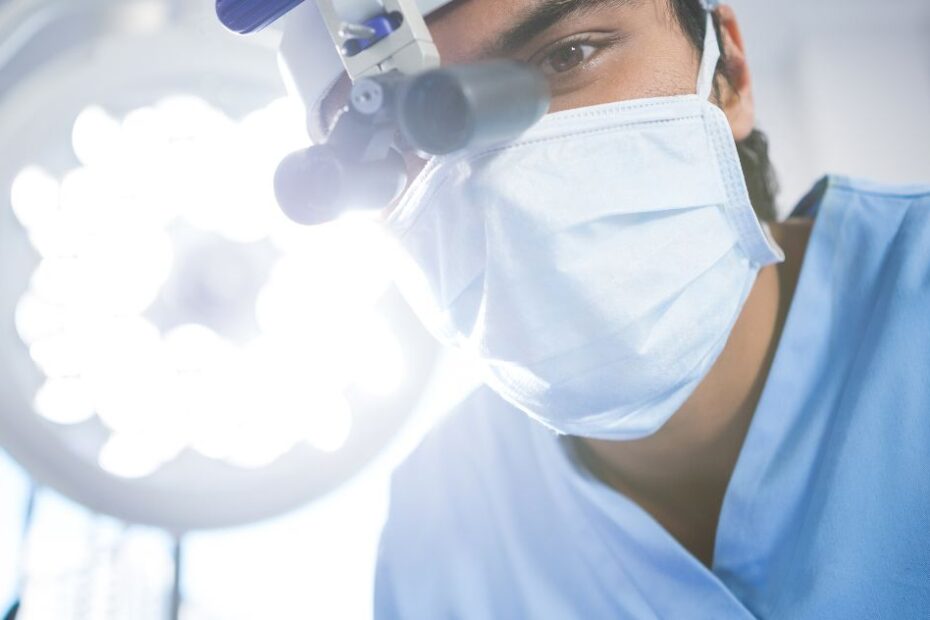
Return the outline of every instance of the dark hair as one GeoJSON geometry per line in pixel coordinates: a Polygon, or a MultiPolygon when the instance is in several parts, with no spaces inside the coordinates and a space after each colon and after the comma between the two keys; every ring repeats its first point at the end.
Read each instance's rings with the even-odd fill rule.
{"type": "MultiPolygon", "coordinates": [[[[737,148],[751,201],[758,217],[764,221],[772,221],[776,219],[776,196],[779,190],[776,174],[769,158],[767,138],[763,132],[755,128],[747,138],[737,143],[737,148]]],[[[700,0],[669,0],[676,17],[684,32],[698,50],[702,50],[706,26],[705,12],[700,0]]],[[[721,59],[716,70],[729,82],[730,77],[727,73],[727,63],[721,35],[721,59]]],[[[720,24],[718,16],[714,14],[713,19],[714,25],[720,35],[720,24]]]]}

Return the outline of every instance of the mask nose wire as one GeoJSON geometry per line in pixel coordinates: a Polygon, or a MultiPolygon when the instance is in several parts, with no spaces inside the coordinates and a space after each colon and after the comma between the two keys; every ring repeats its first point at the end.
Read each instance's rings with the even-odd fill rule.
{"type": "Polygon", "coordinates": [[[721,56],[719,42],[714,25],[711,11],[707,11],[706,24],[706,31],[701,63],[698,75],[697,86],[697,93],[700,98],[705,100],[709,100],[713,91],[716,68],[721,56]]]}

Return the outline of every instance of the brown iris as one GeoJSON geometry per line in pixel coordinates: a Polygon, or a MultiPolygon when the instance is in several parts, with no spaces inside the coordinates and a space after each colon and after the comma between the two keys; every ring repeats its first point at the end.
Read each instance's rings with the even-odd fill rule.
{"type": "Polygon", "coordinates": [[[553,52],[547,59],[547,63],[552,70],[557,73],[567,72],[582,63],[585,59],[585,53],[584,46],[579,43],[572,43],[564,46],[553,52]]]}

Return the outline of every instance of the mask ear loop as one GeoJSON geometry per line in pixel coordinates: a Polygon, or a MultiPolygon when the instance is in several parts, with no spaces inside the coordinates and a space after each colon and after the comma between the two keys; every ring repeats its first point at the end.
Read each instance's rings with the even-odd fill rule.
{"type": "MultiPolygon", "coordinates": [[[[719,41],[713,21],[713,10],[719,4],[712,0],[704,0],[704,5],[707,10],[707,20],[703,54],[698,76],[697,93],[702,100],[709,100],[713,91],[716,68],[721,56],[719,41]]],[[[750,226],[757,226],[761,228],[765,242],[753,241],[749,243],[750,248],[749,253],[751,258],[763,266],[778,262],[782,262],[785,258],[782,250],[775,241],[767,224],[752,216],[750,226]]],[[[751,206],[747,204],[747,209],[751,210],[751,206]]]]}
{"type": "Polygon", "coordinates": [[[709,100],[713,90],[717,66],[721,56],[719,42],[713,22],[712,11],[708,9],[706,21],[706,30],[703,53],[697,81],[697,93],[700,98],[704,100],[709,100]]]}

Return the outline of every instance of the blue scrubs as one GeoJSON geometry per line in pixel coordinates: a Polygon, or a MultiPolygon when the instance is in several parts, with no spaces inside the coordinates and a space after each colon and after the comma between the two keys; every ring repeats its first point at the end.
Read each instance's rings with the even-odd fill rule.
{"type": "Polygon", "coordinates": [[[382,537],[376,588],[376,617],[409,619],[466,618],[784,618],[789,619],[930,618],[930,187],[892,188],[829,177],[797,208],[795,215],[817,218],[801,276],[775,359],[725,498],[717,536],[713,571],[700,564],[645,511],[589,474],[573,457],[568,444],[482,388],[451,418],[434,431],[395,474],[389,519],[382,537]]]}

